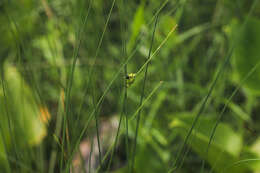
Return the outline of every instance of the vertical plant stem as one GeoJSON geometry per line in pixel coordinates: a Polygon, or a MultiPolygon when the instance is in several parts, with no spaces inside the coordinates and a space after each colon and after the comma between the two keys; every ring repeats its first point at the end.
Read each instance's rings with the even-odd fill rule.
{"type": "MultiPolygon", "coordinates": [[[[110,157],[107,169],[107,171],[109,171],[112,164],[113,159],[116,147],[117,147],[118,140],[119,138],[119,134],[123,118],[123,115],[125,115],[126,136],[126,141],[125,139],[126,146],[127,164],[128,162],[128,157],[129,159],[128,152],[128,126],[127,107],[127,93],[126,80],[125,76],[127,75],[127,63],[124,67],[124,76],[122,85],[123,87],[124,95],[122,105],[123,108],[120,114],[119,124],[117,130],[115,140],[111,153],[111,157],[110,157]]],[[[122,10],[126,8],[124,0],[122,0],[120,5],[118,5],[120,19],[120,23],[122,42],[122,53],[125,58],[125,61],[127,61],[126,42],[126,37],[127,27],[124,23],[126,19],[125,15],[126,11],[123,12],[122,10]]]]}
{"type": "MultiPolygon", "coordinates": [[[[140,109],[137,116],[136,125],[134,140],[133,152],[131,164],[130,171],[132,173],[134,170],[135,159],[136,151],[137,142],[139,126],[140,124],[140,119],[141,109],[140,109]]],[[[142,90],[141,95],[140,101],[139,105],[142,106],[143,98],[144,98],[145,86],[147,77],[149,62],[151,61],[147,61],[145,71],[144,77],[142,90]]],[[[155,32],[158,21],[159,13],[158,13],[156,17],[156,18],[152,35],[152,38],[150,46],[149,53],[147,59],[148,60],[149,60],[151,56],[152,48],[154,40],[155,32]]]]}
{"type": "MultiPolygon", "coordinates": [[[[95,54],[94,59],[93,65],[90,68],[89,73],[89,77],[85,84],[86,85],[87,85],[83,95],[83,101],[81,103],[78,115],[78,117],[80,116],[83,106],[85,102],[85,99],[87,95],[90,84],[92,77],[91,79],[94,69],[94,68],[96,61],[98,55],[103,41],[104,35],[106,31],[108,24],[110,20],[111,16],[116,0],[113,0],[108,16],[106,20],[104,28],[99,41],[95,54]]],[[[93,0],[91,0],[92,3],[93,0]]]]}
{"type": "MultiPolygon", "coordinates": [[[[88,81],[88,85],[90,81],[91,83],[91,78],[93,71],[93,67],[96,61],[96,59],[98,55],[103,41],[104,35],[108,25],[114,6],[116,0],[113,0],[108,16],[106,22],[100,39],[98,45],[95,55],[94,59],[94,63],[90,69],[89,77],[88,81]]],[[[89,124],[90,120],[91,122],[92,117],[96,112],[100,104],[99,102],[98,102],[95,107],[93,112],[91,113],[90,117],[86,123],[89,124]]],[[[68,160],[68,164],[66,167],[66,171],[67,170],[69,169],[69,165],[72,159],[72,157],[74,153],[77,150],[73,150],[71,154],[71,155],[68,160]]],[[[75,147],[77,148],[81,138],[82,138],[83,134],[84,133],[81,133],[77,141],[76,140],[76,145],[75,147]]],[[[84,93],[84,96],[86,96],[87,92],[87,88],[84,93]]],[[[80,110],[81,110],[82,107],[84,102],[82,102],[80,110]]],[[[85,126],[83,130],[82,132],[85,131],[85,126]]],[[[85,99],[84,97],[83,99],[85,99]]],[[[88,127],[87,125],[86,127],[88,127]]]]}
{"type": "MultiPolygon", "coordinates": [[[[92,4],[90,3],[87,13],[84,18],[84,20],[81,27],[79,27],[77,33],[76,37],[78,41],[76,44],[76,46],[73,52],[73,56],[72,65],[68,74],[67,83],[65,93],[65,113],[63,119],[63,125],[62,144],[62,158],[60,162],[60,171],[62,171],[63,167],[63,163],[64,149],[66,128],[70,128],[68,126],[68,122],[67,122],[69,117],[68,117],[70,109],[70,102],[72,83],[73,81],[75,68],[78,57],[78,53],[81,45],[82,38],[81,36],[84,30],[88,17],[90,9],[90,8],[92,4]]],[[[67,150],[69,153],[70,149],[70,142],[67,136],[67,145],[68,145],[67,150]]],[[[66,135],[69,136],[69,134],[66,135]]]]}
{"type": "MultiPolygon", "coordinates": [[[[97,110],[94,115],[95,119],[96,132],[97,138],[98,147],[99,157],[99,164],[102,170],[102,162],[101,147],[100,140],[99,125],[99,118],[97,110]]],[[[93,106],[95,110],[97,109],[95,101],[95,90],[94,88],[96,87],[92,86],[92,96],[93,106]]],[[[92,82],[92,84],[93,86],[95,82],[92,82]]]]}

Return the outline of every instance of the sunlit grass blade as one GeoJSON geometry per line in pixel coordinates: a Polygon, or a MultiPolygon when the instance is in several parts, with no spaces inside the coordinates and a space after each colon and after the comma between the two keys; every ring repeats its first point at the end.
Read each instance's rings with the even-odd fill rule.
{"type": "Polygon", "coordinates": [[[138,108],[132,116],[131,116],[130,120],[132,120],[138,117],[138,115],[141,109],[144,107],[148,100],[150,100],[150,99],[158,89],[162,86],[163,82],[164,81],[160,81],[150,93],[147,97],[143,102],[141,105],[140,104],[138,108]]]}

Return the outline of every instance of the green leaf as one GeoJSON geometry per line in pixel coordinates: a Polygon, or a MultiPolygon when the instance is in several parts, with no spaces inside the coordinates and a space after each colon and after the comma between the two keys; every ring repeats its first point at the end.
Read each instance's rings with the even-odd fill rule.
{"type": "MultiPolygon", "coordinates": [[[[217,172],[221,172],[222,168],[230,165],[235,162],[238,161],[242,147],[242,136],[234,131],[231,127],[223,123],[219,123],[217,128],[209,150],[208,155],[207,156],[206,150],[214,125],[216,121],[211,117],[201,117],[198,123],[199,127],[194,129],[192,134],[189,140],[188,144],[201,158],[206,159],[211,166],[213,170],[217,172]]],[[[193,120],[196,117],[190,113],[185,113],[175,116],[174,120],[170,124],[170,128],[179,128],[178,132],[182,139],[185,139],[188,131],[191,127],[193,120]]],[[[237,172],[235,173],[244,172],[248,168],[240,166],[231,168],[230,172],[237,172]]]]}
{"type": "MultiPolygon", "coordinates": [[[[239,29],[237,29],[241,27],[241,24],[232,24],[231,26],[232,30],[231,37],[231,41],[238,40],[235,44],[236,46],[234,51],[233,60],[233,65],[236,71],[234,76],[239,81],[244,78],[255,65],[260,62],[260,51],[259,53],[260,47],[260,20],[256,18],[250,17],[248,21],[246,26],[243,29],[241,33],[238,33],[239,29]],[[236,33],[239,37],[237,40],[236,38],[236,33]]],[[[259,67],[247,81],[245,84],[245,88],[254,94],[260,95],[260,69],[259,67]]]]}
{"type": "Polygon", "coordinates": [[[11,166],[9,166],[9,162],[12,163],[17,161],[13,155],[14,151],[18,151],[22,155],[26,148],[39,144],[46,135],[46,130],[44,122],[44,119],[47,120],[46,114],[48,114],[47,109],[40,107],[36,102],[35,98],[31,89],[23,79],[22,77],[15,67],[5,64],[4,69],[4,74],[3,83],[1,83],[0,88],[0,129],[0,172],[11,172],[11,166]],[[42,122],[40,119],[41,116],[42,122]]]}
{"type": "Polygon", "coordinates": [[[1,97],[6,101],[7,110],[2,112],[0,116],[1,118],[1,125],[3,128],[3,133],[9,140],[10,145],[11,140],[9,129],[7,124],[8,120],[7,119],[7,115],[8,115],[12,124],[14,128],[14,133],[16,141],[21,146],[31,146],[40,143],[43,138],[46,134],[46,129],[44,123],[40,119],[43,113],[40,109],[40,106],[36,102],[35,98],[31,89],[23,79],[15,67],[10,66],[6,64],[4,70],[5,75],[6,93],[6,98],[1,97]]]}

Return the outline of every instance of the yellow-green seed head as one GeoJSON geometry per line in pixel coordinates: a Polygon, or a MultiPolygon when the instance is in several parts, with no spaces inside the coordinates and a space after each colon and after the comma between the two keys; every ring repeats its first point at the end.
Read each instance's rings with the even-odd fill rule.
{"type": "Polygon", "coordinates": [[[127,89],[129,87],[134,83],[136,75],[135,73],[129,73],[130,74],[127,74],[126,79],[126,83],[127,89]]]}

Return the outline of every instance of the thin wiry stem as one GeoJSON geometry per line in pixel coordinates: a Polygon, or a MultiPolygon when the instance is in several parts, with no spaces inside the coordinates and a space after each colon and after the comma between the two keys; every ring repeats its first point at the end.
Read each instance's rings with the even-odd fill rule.
{"type": "MultiPolygon", "coordinates": [[[[85,90],[83,95],[83,99],[85,99],[88,92],[88,85],[91,81],[94,85],[94,81],[92,81],[93,71],[94,73],[94,68],[98,54],[99,54],[100,50],[103,40],[108,24],[110,20],[111,16],[116,0],[113,0],[108,16],[106,20],[104,28],[99,41],[98,46],[95,53],[94,62],[90,69],[89,76],[87,83],[87,86],[85,90]]],[[[100,164],[102,164],[101,151],[100,141],[99,134],[99,117],[96,111],[97,110],[99,105],[97,104],[95,105],[94,106],[94,113],[96,125],[96,129],[98,145],[99,156],[99,160],[100,164]]],[[[82,101],[80,107],[77,120],[76,121],[76,125],[78,124],[79,120],[79,119],[84,102],[85,101],[82,101]]],[[[95,88],[96,87],[92,86],[92,90],[94,93],[95,88]]],[[[95,104],[94,102],[93,100],[93,104],[95,104]]],[[[94,98],[93,99],[94,101],[94,98]]]]}
{"type": "MultiPolygon", "coordinates": [[[[125,115],[126,136],[125,138],[127,139],[125,140],[126,146],[126,150],[127,164],[129,168],[128,160],[129,156],[128,147],[128,125],[127,106],[127,93],[126,78],[124,77],[123,80],[124,95],[123,102],[123,107],[120,117],[118,128],[116,134],[114,145],[114,146],[111,152],[111,156],[108,165],[107,170],[109,171],[112,164],[113,159],[116,147],[117,147],[118,140],[119,138],[119,134],[123,118],[123,115],[125,115]]],[[[121,20],[120,21],[122,41],[123,49],[122,47],[123,55],[125,58],[125,60],[127,60],[126,43],[126,36],[125,32],[127,31],[127,27],[124,23],[125,19],[126,19],[125,14],[126,13],[121,11],[125,8],[124,3],[125,5],[124,0],[123,0],[121,6],[117,7],[119,8],[119,15],[121,20]],[[123,16],[123,19],[121,19],[121,16],[123,16]]],[[[124,68],[124,76],[126,76],[127,76],[127,63],[124,68]]]]}
{"type": "MultiPolygon", "coordinates": [[[[106,22],[100,39],[98,45],[95,55],[94,59],[94,63],[91,68],[90,71],[90,75],[88,76],[90,76],[88,80],[88,84],[91,80],[91,78],[93,71],[93,67],[95,63],[96,59],[98,55],[103,41],[104,35],[106,31],[108,24],[110,20],[111,16],[115,3],[116,0],[113,0],[108,16],[106,22]]],[[[69,166],[68,166],[72,159],[73,155],[74,151],[75,153],[75,148],[72,152],[72,156],[71,154],[69,161],[68,159],[68,163],[66,169],[67,171],[69,168],[69,166]]],[[[93,115],[95,115],[97,108],[98,110],[99,103],[100,102],[98,102],[95,107],[93,113],[93,115]]],[[[83,134],[81,134],[79,139],[77,140],[76,145],[76,149],[78,145],[80,139],[83,134]]],[[[84,93],[84,97],[86,95],[87,89],[84,93]]],[[[83,102],[82,101],[81,107],[83,106],[83,102]]],[[[91,113],[90,117],[92,115],[91,113]]],[[[90,122],[89,120],[88,122],[90,122]]],[[[84,98],[85,100],[85,97],[84,98]]],[[[81,108],[80,109],[81,111],[81,108]]]]}
{"type": "MultiPolygon", "coordinates": [[[[101,148],[100,136],[99,129],[99,120],[98,113],[97,111],[94,115],[95,119],[96,132],[97,138],[98,147],[99,159],[99,163],[102,169],[102,163],[101,148]]],[[[94,109],[97,109],[95,102],[95,90],[93,85],[92,89],[93,89],[92,93],[92,97],[93,105],[94,109]]],[[[94,85],[94,82],[93,83],[94,85]]]]}
{"type": "MultiPolygon", "coordinates": [[[[115,150],[115,149],[117,146],[118,141],[119,137],[120,130],[122,122],[124,111],[125,110],[122,110],[119,121],[119,124],[117,130],[115,139],[111,153],[111,156],[108,163],[107,171],[109,171],[110,168],[112,163],[115,150]]],[[[124,93],[123,104],[124,104],[126,100],[126,96],[124,93]]]]}
{"type": "MultiPolygon", "coordinates": [[[[145,87],[147,76],[149,63],[151,59],[151,54],[154,40],[155,32],[158,21],[159,13],[158,13],[156,17],[155,23],[152,35],[152,38],[150,46],[149,52],[146,63],[142,66],[144,67],[146,65],[144,77],[142,90],[141,94],[140,101],[139,105],[142,106],[143,102],[144,95],[145,91],[145,87]]],[[[135,159],[136,151],[136,147],[137,143],[138,133],[140,122],[140,116],[142,108],[138,111],[136,123],[136,127],[134,141],[133,152],[132,159],[131,163],[130,172],[133,172],[134,170],[135,159]]],[[[138,71],[140,72],[142,69],[142,68],[138,71]]]]}
{"type": "MultiPolygon", "coordinates": [[[[89,75],[88,75],[89,77],[85,84],[86,85],[88,86],[86,88],[83,95],[83,99],[87,98],[86,97],[88,92],[89,87],[88,89],[89,83],[90,83],[92,78],[91,78],[94,71],[94,67],[96,63],[96,60],[100,50],[103,40],[108,24],[110,20],[111,16],[116,0],[113,0],[108,16],[106,20],[104,28],[99,41],[95,54],[92,66],[91,66],[89,71],[89,75]]],[[[81,103],[78,115],[78,119],[77,122],[78,122],[80,114],[82,110],[82,108],[85,102],[84,101],[84,100],[81,103]]]]}
{"type": "MultiPolygon", "coordinates": [[[[79,27],[76,38],[78,39],[78,41],[76,45],[76,47],[73,52],[73,56],[72,65],[70,71],[69,70],[67,81],[65,93],[65,112],[63,120],[63,124],[62,143],[62,150],[61,152],[62,156],[64,155],[64,149],[66,128],[68,128],[68,123],[67,121],[70,109],[70,102],[71,92],[74,75],[76,64],[78,57],[78,55],[82,40],[82,38],[81,36],[83,32],[88,18],[91,5],[92,1],[91,1],[82,25],[83,26],[79,27]]],[[[60,171],[62,171],[63,167],[63,159],[64,159],[63,157],[61,158],[60,163],[60,171]]],[[[66,140],[67,138],[68,151],[70,151],[70,142],[67,137],[66,140]]],[[[68,134],[67,135],[68,137],[68,134]]]]}
{"type": "Polygon", "coordinates": [[[167,35],[166,37],[163,41],[153,53],[152,55],[149,55],[149,59],[148,57],[146,61],[138,71],[136,74],[137,75],[141,72],[152,59],[158,52],[161,48],[166,42],[175,30],[177,27],[177,25],[173,26],[173,27],[167,35]]]}
{"type": "Polygon", "coordinates": [[[131,120],[139,116],[140,113],[139,113],[143,107],[150,98],[159,88],[163,82],[164,81],[160,81],[160,83],[153,89],[148,97],[143,101],[141,105],[139,105],[138,109],[137,109],[133,115],[132,115],[130,120],[131,120]]]}

